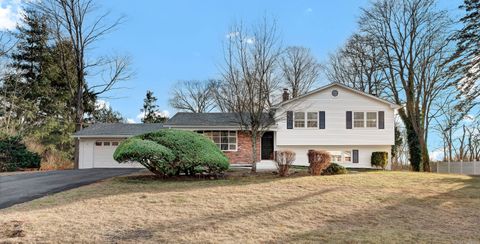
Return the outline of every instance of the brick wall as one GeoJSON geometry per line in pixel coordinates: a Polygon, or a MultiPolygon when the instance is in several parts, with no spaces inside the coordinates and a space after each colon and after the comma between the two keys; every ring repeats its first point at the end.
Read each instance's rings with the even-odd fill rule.
{"type": "MultiPolygon", "coordinates": [[[[231,164],[240,163],[251,163],[252,159],[252,155],[253,153],[251,139],[250,135],[246,132],[237,131],[237,151],[224,151],[225,155],[229,158],[231,164]]],[[[260,161],[261,149],[261,139],[259,136],[257,139],[257,161],[260,161]]]]}

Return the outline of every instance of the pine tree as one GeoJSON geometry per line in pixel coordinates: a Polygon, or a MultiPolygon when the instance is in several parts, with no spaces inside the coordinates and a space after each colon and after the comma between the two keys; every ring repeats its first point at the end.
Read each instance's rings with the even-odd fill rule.
{"type": "Polygon", "coordinates": [[[452,67],[452,72],[458,73],[457,86],[462,92],[462,102],[456,108],[464,114],[468,113],[471,108],[477,104],[476,98],[480,96],[480,44],[480,0],[464,0],[464,4],[459,7],[465,10],[465,16],[460,19],[460,21],[463,25],[461,29],[456,33],[455,38],[457,41],[457,49],[453,58],[456,59],[456,63],[452,67]]]}
{"type": "Polygon", "coordinates": [[[154,96],[152,91],[148,90],[145,97],[144,102],[143,108],[140,111],[145,115],[142,119],[143,124],[144,123],[164,123],[167,119],[167,117],[162,115],[157,104],[156,105],[157,98],[154,96]]]}

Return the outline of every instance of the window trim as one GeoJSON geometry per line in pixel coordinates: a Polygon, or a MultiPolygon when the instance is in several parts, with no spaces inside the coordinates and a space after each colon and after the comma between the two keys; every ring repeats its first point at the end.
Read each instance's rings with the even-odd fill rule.
{"type": "Polygon", "coordinates": [[[332,163],[346,164],[350,164],[353,163],[353,149],[343,149],[339,150],[328,150],[328,151],[332,156],[333,159],[333,155],[332,152],[340,152],[341,160],[342,161],[333,161],[332,159],[332,163]],[[350,154],[350,161],[346,161],[345,158],[346,158],[345,153],[345,152],[349,152],[350,154]]]}
{"type": "Polygon", "coordinates": [[[195,132],[200,134],[211,140],[222,152],[237,152],[238,150],[238,131],[236,130],[195,130],[195,132]],[[231,143],[227,142],[227,150],[223,150],[221,149],[222,139],[222,132],[226,132],[225,131],[227,132],[227,141],[230,136],[230,132],[235,132],[235,143],[231,143]],[[218,144],[213,141],[213,136],[212,138],[205,136],[205,131],[206,132],[219,132],[220,134],[220,145],[218,144]],[[232,145],[235,144],[235,150],[230,149],[230,145],[232,145]]]}
{"type": "Polygon", "coordinates": [[[352,111],[352,129],[363,130],[367,130],[378,129],[378,125],[379,121],[378,120],[378,116],[377,111],[367,110],[363,110],[365,111],[352,111]],[[374,127],[367,127],[367,113],[375,113],[376,115],[376,126],[374,127]],[[363,113],[363,127],[356,127],[355,124],[355,113],[363,113]]]}
{"type": "MultiPolygon", "coordinates": [[[[293,114],[293,128],[296,129],[309,129],[307,130],[318,129],[319,127],[319,112],[317,111],[294,111],[293,114]],[[303,119],[304,125],[305,126],[301,127],[296,126],[296,113],[302,113],[304,114],[303,119]],[[308,113],[315,113],[316,117],[316,126],[310,127],[308,125],[309,120],[308,117],[308,113]]],[[[313,121],[313,118],[312,120],[309,121],[313,121]]]]}

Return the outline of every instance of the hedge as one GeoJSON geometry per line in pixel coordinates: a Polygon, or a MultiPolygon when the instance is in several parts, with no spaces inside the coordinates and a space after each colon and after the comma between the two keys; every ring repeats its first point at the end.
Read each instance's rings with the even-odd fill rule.
{"type": "Polygon", "coordinates": [[[322,174],[325,175],[329,175],[346,174],[348,172],[346,168],[336,163],[331,163],[323,172],[322,174]]]}
{"type": "Polygon", "coordinates": [[[159,131],[145,134],[131,138],[121,143],[116,152],[114,157],[117,161],[122,162],[137,161],[145,165],[155,164],[156,167],[146,168],[157,174],[170,175],[184,173],[190,175],[197,173],[204,173],[215,174],[220,173],[228,169],[229,163],[227,158],[211,140],[195,132],[170,129],[165,129],[159,131]],[[157,172],[152,171],[154,168],[157,172]],[[143,159],[143,163],[139,161],[143,159]]]}
{"type": "Polygon", "coordinates": [[[372,152],[371,158],[371,162],[372,166],[379,167],[383,169],[385,169],[388,163],[388,152],[372,152]]]}
{"type": "Polygon", "coordinates": [[[21,137],[17,136],[6,136],[0,139],[0,172],[9,171],[15,171],[21,168],[33,168],[37,169],[40,168],[41,157],[37,154],[28,150],[23,142],[21,137]]]}

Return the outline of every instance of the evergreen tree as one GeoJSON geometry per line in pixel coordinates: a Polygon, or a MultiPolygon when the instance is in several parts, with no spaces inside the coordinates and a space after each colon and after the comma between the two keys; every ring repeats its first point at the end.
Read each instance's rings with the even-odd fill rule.
{"type": "Polygon", "coordinates": [[[479,86],[480,76],[480,0],[464,0],[464,4],[459,7],[465,10],[465,16],[459,20],[463,25],[461,29],[456,33],[455,38],[457,41],[457,49],[453,58],[456,59],[456,63],[452,68],[452,72],[458,73],[457,86],[462,92],[463,102],[459,104],[456,108],[465,115],[471,108],[477,104],[476,98],[480,96],[480,90],[479,86]]]}
{"type": "Polygon", "coordinates": [[[148,90],[145,97],[144,102],[143,108],[140,111],[145,115],[142,119],[143,124],[144,123],[162,123],[166,122],[167,118],[167,117],[162,115],[157,104],[156,103],[157,99],[153,94],[153,92],[148,90]]]}
{"type": "Polygon", "coordinates": [[[109,106],[96,106],[96,108],[86,122],[89,123],[119,123],[124,121],[124,119],[120,113],[121,112],[115,111],[109,106]]]}

